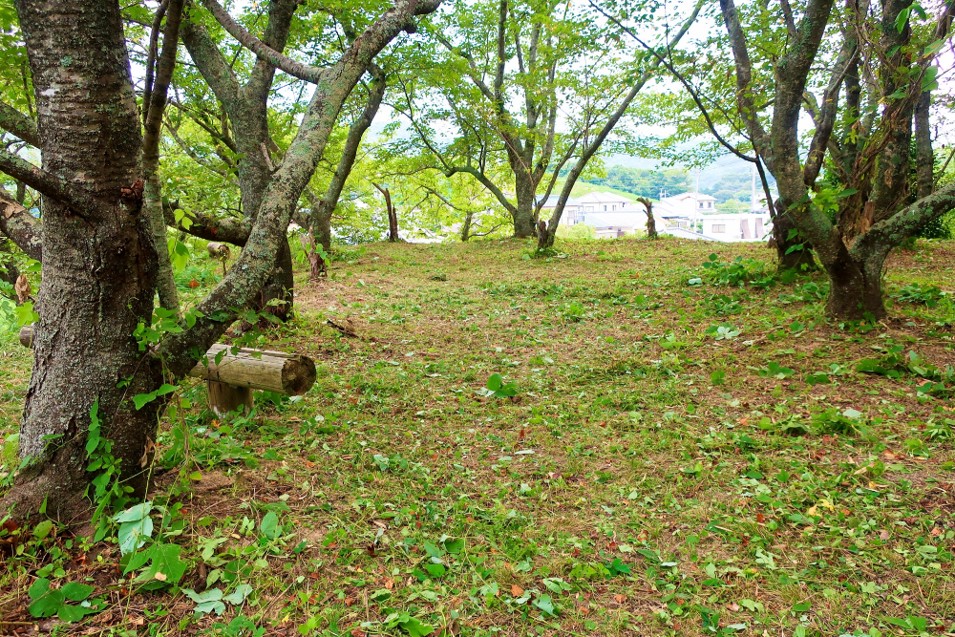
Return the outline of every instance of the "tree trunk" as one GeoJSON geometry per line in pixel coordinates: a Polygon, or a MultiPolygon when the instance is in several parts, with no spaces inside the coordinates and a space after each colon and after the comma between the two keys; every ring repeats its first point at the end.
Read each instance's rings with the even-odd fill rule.
{"type": "Polygon", "coordinates": [[[331,218],[334,205],[326,205],[324,198],[317,208],[313,208],[310,218],[310,250],[309,254],[310,266],[310,276],[312,280],[326,277],[328,265],[326,259],[323,255],[329,255],[331,251],[331,218]],[[316,249],[321,246],[321,253],[316,249]]]}
{"type": "Polygon", "coordinates": [[[922,198],[931,195],[934,190],[934,155],[931,134],[930,116],[931,104],[931,93],[927,91],[921,94],[915,108],[914,118],[916,149],[916,165],[917,197],[922,198]]]}
{"type": "Polygon", "coordinates": [[[555,242],[556,234],[556,226],[551,229],[544,221],[539,221],[537,228],[537,232],[538,244],[537,248],[538,252],[552,248],[555,242]]]}
{"type": "Polygon", "coordinates": [[[872,258],[868,264],[851,258],[845,250],[836,261],[826,268],[830,283],[830,291],[826,306],[826,316],[838,320],[880,320],[886,315],[882,291],[882,274],[881,259],[872,258]]]}
{"type": "Polygon", "coordinates": [[[43,169],[91,193],[98,205],[92,210],[72,209],[48,196],[43,197],[43,275],[37,306],[40,317],[34,341],[34,364],[21,427],[20,454],[30,462],[0,505],[14,504],[18,517],[32,517],[45,500],[47,514],[66,519],[89,506],[82,496],[90,478],[85,444],[92,411],[102,423],[102,435],[112,441],[112,455],[121,461],[120,476],[138,495],[145,491],[147,450],[156,430],[160,399],[135,411],[130,397],[156,389],[162,380],[159,362],[143,354],[133,334],[139,324],[150,320],[155,292],[155,260],[149,224],[142,209],[142,191],[131,187],[139,179],[140,130],[118,4],[94,0],[17,2],[20,22],[28,48],[43,144],[43,169]]]}
{"type": "Polygon", "coordinates": [[[385,186],[375,183],[371,184],[384,196],[389,227],[388,234],[388,242],[399,242],[398,227],[398,223],[396,211],[389,188],[385,186]]]}
{"type": "Polygon", "coordinates": [[[771,245],[775,248],[777,255],[777,270],[781,272],[791,270],[802,272],[815,271],[818,267],[814,259],[811,246],[807,239],[800,242],[798,236],[790,237],[797,228],[792,216],[786,210],[782,201],[776,201],[775,210],[784,212],[775,212],[772,221],[773,227],[771,245]]]}
{"type": "Polygon", "coordinates": [[[645,208],[647,216],[646,228],[648,239],[654,239],[658,238],[655,221],[652,210],[653,205],[651,199],[644,197],[638,197],[637,201],[642,204],[645,208]]]}
{"type": "Polygon", "coordinates": [[[466,212],[464,221],[462,226],[461,233],[460,237],[462,242],[467,242],[471,237],[470,233],[473,220],[474,212],[466,212]]]}
{"type": "MultiPolygon", "coordinates": [[[[279,250],[274,267],[268,281],[263,287],[257,309],[263,314],[283,322],[290,319],[293,308],[294,280],[294,266],[290,248],[287,237],[279,242],[279,250]]],[[[266,326],[270,319],[263,317],[262,325],[266,326]]]]}
{"type": "Polygon", "coordinates": [[[536,193],[534,185],[528,177],[524,176],[523,178],[519,177],[515,180],[517,205],[513,213],[514,233],[514,238],[525,238],[537,236],[537,228],[534,214],[536,193]]]}

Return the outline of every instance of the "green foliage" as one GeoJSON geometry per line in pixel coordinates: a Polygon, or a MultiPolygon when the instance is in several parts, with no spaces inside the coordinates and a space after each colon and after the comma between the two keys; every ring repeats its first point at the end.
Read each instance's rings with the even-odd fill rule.
{"type": "Polygon", "coordinates": [[[936,286],[917,283],[913,283],[902,287],[892,295],[897,300],[903,303],[920,304],[929,307],[934,307],[947,295],[936,286]]]}
{"type": "Polygon", "coordinates": [[[502,376],[498,373],[494,373],[489,376],[486,384],[486,388],[487,395],[499,398],[512,398],[516,396],[518,392],[516,384],[513,382],[505,383],[502,376]]]}
{"type": "Polygon", "coordinates": [[[766,287],[774,283],[774,276],[765,262],[750,258],[738,257],[728,262],[723,262],[717,254],[712,253],[702,265],[705,271],[706,278],[711,284],[738,287],[749,285],[756,287],[766,287]]]}
{"type": "Polygon", "coordinates": [[[121,483],[121,461],[112,454],[113,442],[103,435],[98,402],[96,400],[89,411],[90,421],[85,448],[88,459],[86,470],[93,474],[85,493],[96,506],[92,518],[96,529],[93,540],[97,542],[105,538],[109,528],[110,520],[105,512],[121,508],[127,503],[132,488],[121,483]]]}
{"type": "Polygon", "coordinates": [[[581,178],[582,181],[608,187],[642,197],[656,198],[665,192],[669,197],[689,191],[690,186],[689,176],[684,170],[673,168],[659,170],[641,169],[615,165],[608,169],[605,177],[597,177],[581,178]]]}
{"type": "Polygon", "coordinates": [[[29,589],[28,594],[31,602],[28,608],[30,615],[36,618],[47,618],[55,615],[59,620],[68,623],[80,621],[84,617],[102,611],[106,606],[105,599],[101,598],[90,599],[94,590],[94,586],[72,582],[67,583],[58,588],[52,588],[50,579],[42,577],[37,579],[29,589]]]}

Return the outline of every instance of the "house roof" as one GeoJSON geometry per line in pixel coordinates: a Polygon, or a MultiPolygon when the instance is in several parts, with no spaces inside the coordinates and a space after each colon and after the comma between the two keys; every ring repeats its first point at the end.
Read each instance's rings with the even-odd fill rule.
{"type": "Polygon", "coordinates": [[[687,192],[661,199],[661,203],[669,201],[678,202],[690,199],[697,201],[717,201],[714,197],[697,192],[687,192]]]}

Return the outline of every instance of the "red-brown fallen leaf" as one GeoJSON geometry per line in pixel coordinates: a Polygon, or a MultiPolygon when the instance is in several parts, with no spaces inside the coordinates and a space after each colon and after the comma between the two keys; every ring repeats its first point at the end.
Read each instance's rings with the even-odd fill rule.
{"type": "Polygon", "coordinates": [[[579,612],[584,615],[588,615],[590,611],[589,608],[586,604],[582,604],[578,606],[578,608],[579,612]]]}
{"type": "Polygon", "coordinates": [[[756,521],[761,524],[765,522],[765,516],[763,513],[759,512],[756,515],[756,521]]]}
{"type": "Polygon", "coordinates": [[[19,303],[23,303],[30,298],[31,292],[31,286],[28,279],[24,274],[20,274],[15,281],[14,287],[19,303]]]}
{"type": "Polygon", "coordinates": [[[366,633],[362,630],[358,628],[354,628],[350,633],[352,637],[366,637],[367,633],[366,633]]]}
{"type": "Polygon", "coordinates": [[[353,596],[347,596],[344,600],[346,607],[350,607],[354,605],[356,602],[356,598],[353,596]]]}
{"type": "Polygon", "coordinates": [[[930,533],[931,536],[936,537],[940,536],[942,534],[942,530],[938,526],[934,526],[936,527],[933,527],[930,533]]]}
{"type": "Polygon", "coordinates": [[[614,599],[618,604],[622,604],[626,600],[626,596],[622,594],[614,594],[614,599]]]}
{"type": "Polygon", "coordinates": [[[526,429],[522,427],[519,431],[518,434],[517,438],[518,442],[522,441],[525,439],[526,435],[526,429]]]}
{"type": "Polygon", "coordinates": [[[191,279],[187,285],[191,288],[197,288],[201,285],[200,284],[197,279],[191,279]]]}
{"type": "Polygon", "coordinates": [[[516,584],[511,585],[511,593],[513,597],[519,597],[525,593],[524,589],[516,584]]]}
{"type": "Polygon", "coordinates": [[[384,583],[384,587],[388,590],[393,590],[395,585],[395,583],[393,579],[387,578],[384,583]]]}

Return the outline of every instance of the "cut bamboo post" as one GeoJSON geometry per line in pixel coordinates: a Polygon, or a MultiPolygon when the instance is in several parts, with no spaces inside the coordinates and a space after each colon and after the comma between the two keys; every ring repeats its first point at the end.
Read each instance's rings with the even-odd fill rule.
{"type": "MultiPolygon", "coordinates": [[[[306,356],[274,351],[239,348],[215,343],[189,373],[189,376],[206,380],[210,407],[218,416],[241,407],[252,409],[252,389],[270,391],[290,395],[302,395],[315,383],[316,373],[314,362],[306,356]]],[[[19,337],[21,344],[27,347],[32,347],[34,331],[32,326],[26,326],[20,329],[19,337]]]]}

